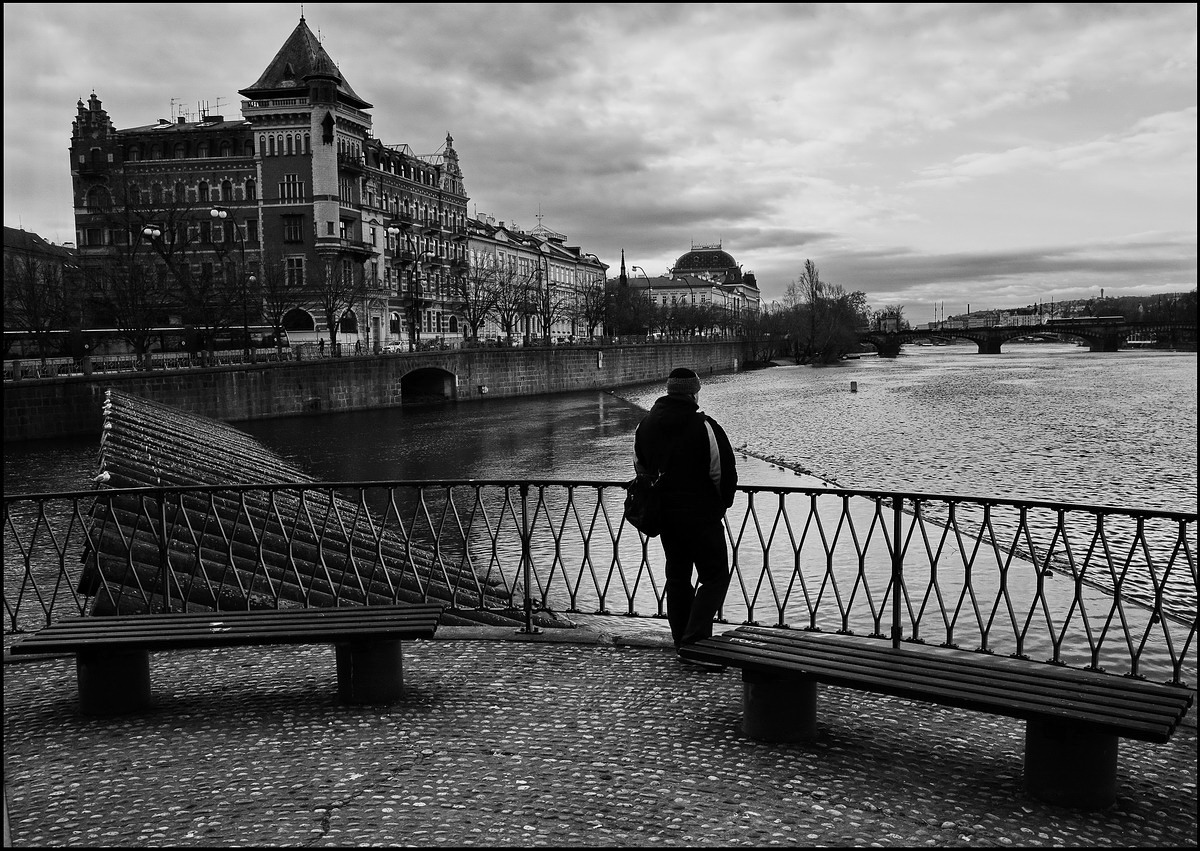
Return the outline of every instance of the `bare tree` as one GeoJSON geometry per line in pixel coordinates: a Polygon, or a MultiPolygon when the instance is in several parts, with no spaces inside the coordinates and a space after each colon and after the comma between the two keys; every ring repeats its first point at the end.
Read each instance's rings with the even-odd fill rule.
{"type": "Polygon", "coordinates": [[[10,255],[4,257],[4,292],[3,299],[6,325],[11,325],[31,335],[37,346],[43,367],[51,349],[51,332],[65,328],[70,320],[70,309],[61,268],[29,255],[10,255]]]}
{"type": "Polygon", "coordinates": [[[307,290],[309,300],[315,304],[324,317],[328,331],[331,350],[336,352],[337,335],[340,323],[350,309],[364,297],[368,289],[368,283],[362,265],[357,263],[336,264],[330,260],[313,278],[307,290]]]}
{"type": "Polygon", "coordinates": [[[606,290],[603,284],[599,282],[587,284],[575,291],[571,306],[571,318],[582,325],[586,330],[587,336],[596,336],[596,328],[603,328],[608,310],[608,300],[606,290]]]}
{"type": "Polygon", "coordinates": [[[496,267],[496,301],[494,309],[501,328],[509,343],[513,341],[515,332],[521,319],[525,316],[528,309],[527,286],[527,279],[513,264],[501,264],[496,267]]]}
{"type": "Polygon", "coordinates": [[[551,342],[553,324],[569,317],[571,306],[571,294],[564,288],[556,286],[539,267],[530,277],[527,288],[530,315],[538,317],[541,327],[543,340],[547,345],[551,342]]]}
{"type": "Polygon", "coordinates": [[[267,323],[272,327],[277,352],[282,353],[284,330],[283,325],[284,317],[303,300],[306,292],[303,278],[299,273],[299,269],[289,270],[278,251],[270,251],[265,254],[258,270],[258,280],[253,292],[257,304],[261,305],[262,311],[267,323]]]}
{"type": "Polygon", "coordinates": [[[139,261],[135,257],[123,256],[117,261],[111,261],[89,270],[96,289],[101,293],[100,306],[122,337],[133,349],[139,364],[145,361],[156,328],[168,324],[170,310],[175,303],[174,282],[168,274],[165,266],[139,261]]]}
{"type": "Polygon", "coordinates": [[[450,287],[454,302],[464,321],[470,330],[470,341],[478,343],[479,330],[490,316],[495,312],[498,296],[497,270],[493,267],[485,265],[471,265],[465,272],[451,276],[450,287]]]}
{"type": "Polygon", "coordinates": [[[210,325],[213,319],[205,314],[205,304],[213,301],[205,292],[213,286],[210,275],[193,276],[192,261],[197,256],[202,231],[209,221],[207,210],[198,215],[196,205],[188,200],[185,185],[192,181],[181,180],[171,189],[144,193],[133,188],[118,187],[116,197],[105,196],[99,223],[109,235],[109,250],[100,258],[90,261],[84,272],[92,281],[99,312],[121,332],[121,336],[132,346],[140,362],[147,356],[155,327],[169,325],[171,313],[184,311],[210,325]]]}

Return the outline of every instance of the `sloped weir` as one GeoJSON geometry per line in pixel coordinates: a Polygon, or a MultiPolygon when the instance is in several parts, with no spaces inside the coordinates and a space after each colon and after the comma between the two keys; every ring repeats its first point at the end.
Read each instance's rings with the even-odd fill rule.
{"type": "MultiPolygon", "coordinates": [[[[89,515],[89,546],[78,590],[92,598],[91,613],[97,615],[162,609],[215,610],[419,602],[445,602],[442,625],[524,625],[525,614],[514,607],[510,593],[476,577],[467,565],[457,567],[436,556],[430,544],[410,538],[395,514],[383,518],[364,501],[344,498],[332,488],[313,487],[316,481],[245,433],[224,423],[110,389],[104,402],[97,498],[89,515]],[[165,492],[103,492],[131,488],[170,488],[165,492]]],[[[570,627],[547,612],[538,612],[532,621],[542,627],[570,627]]]]}

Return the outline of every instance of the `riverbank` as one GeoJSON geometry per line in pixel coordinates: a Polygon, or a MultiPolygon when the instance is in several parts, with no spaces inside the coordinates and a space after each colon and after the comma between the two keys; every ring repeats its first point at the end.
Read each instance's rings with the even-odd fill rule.
{"type": "Polygon", "coordinates": [[[325,359],[72,376],[5,382],[4,443],[99,434],[105,391],[112,389],[225,422],[246,422],[299,416],[395,408],[415,400],[467,402],[611,388],[658,380],[678,362],[688,362],[703,376],[738,372],[753,346],[745,340],[631,345],[535,347],[512,349],[469,349],[329,358],[325,359]]]}

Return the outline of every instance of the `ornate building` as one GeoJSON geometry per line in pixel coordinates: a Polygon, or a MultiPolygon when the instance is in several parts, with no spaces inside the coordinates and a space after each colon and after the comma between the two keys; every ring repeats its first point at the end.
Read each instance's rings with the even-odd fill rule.
{"type": "MultiPolygon", "coordinates": [[[[406,144],[385,144],[372,136],[372,105],[357,94],[302,18],[254,84],[242,89],[241,118],[231,120],[213,112],[177,115],[148,126],[117,130],[95,94],[78,105],[72,134],[71,163],[80,263],[95,272],[123,256],[127,267],[150,263],[184,300],[164,301],[162,322],[174,325],[200,323],[195,314],[206,310],[211,325],[263,327],[281,313],[292,344],[327,338],[330,324],[337,324],[339,342],[377,350],[386,344],[415,348],[423,338],[462,339],[460,290],[471,256],[499,256],[493,232],[480,222],[470,228],[480,245],[469,248],[467,202],[463,173],[450,134],[434,154],[418,155],[406,144]]],[[[539,240],[547,279],[577,280],[582,273],[562,271],[571,257],[589,270],[599,262],[548,237],[539,240]]],[[[97,291],[118,285],[94,275],[97,291]]]]}
{"type": "Polygon", "coordinates": [[[565,244],[567,238],[540,223],[528,231],[485,214],[469,220],[469,244],[472,268],[495,271],[494,287],[499,304],[483,324],[478,335],[483,340],[501,342],[565,341],[594,335],[600,330],[606,267],[596,255],[565,244]]]}
{"type": "Polygon", "coordinates": [[[627,276],[628,287],[645,290],[648,304],[660,311],[685,306],[713,311],[715,326],[731,331],[740,329],[745,315],[761,312],[761,295],[753,272],[743,272],[732,256],[723,250],[720,243],[713,245],[693,243],[690,251],[680,256],[667,275],[650,277],[638,265],[632,268],[641,274],[627,276]]]}

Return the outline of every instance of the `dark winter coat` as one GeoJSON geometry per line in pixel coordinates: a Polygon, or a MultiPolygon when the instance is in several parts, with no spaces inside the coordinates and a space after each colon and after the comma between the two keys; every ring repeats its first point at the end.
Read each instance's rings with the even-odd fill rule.
{"type": "Polygon", "coordinates": [[[661,484],[664,509],[670,512],[688,512],[699,519],[718,520],[733,502],[737,481],[737,475],[732,447],[723,429],[713,420],[702,413],[690,396],[672,394],[660,397],[638,427],[635,434],[635,470],[640,474],[666,473],[661,484]]]}

